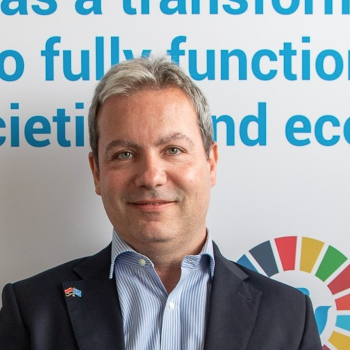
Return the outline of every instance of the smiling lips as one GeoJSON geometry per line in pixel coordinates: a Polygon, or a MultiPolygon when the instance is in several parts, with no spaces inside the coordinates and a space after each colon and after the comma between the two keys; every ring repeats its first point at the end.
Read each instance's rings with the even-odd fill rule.
{"type": "Polygon", "coordinates": [[[154,210],[161,209],[170,204],[172,204],[176,202],[174,201],[162,200],[158,200],[154,199],[156,200],[147,200],[132,202],[130,204],[144,210],[154,210]]]}

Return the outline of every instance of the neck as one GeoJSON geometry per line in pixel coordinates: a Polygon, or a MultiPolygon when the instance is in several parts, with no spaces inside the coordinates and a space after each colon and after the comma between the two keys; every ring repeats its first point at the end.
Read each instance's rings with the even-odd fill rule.
{"type": "Polygon", "coordinates": [[[169,247],[169,245],[164,242],[155,242],[152,244],[143,245],[142,247],[132,246],[136,251],[148,257],[153,263],[156,271],[165,288],[169,294],[176,286],[180,279],[181,275],[181,264],[184,257],[188,255],[198,255],[201,251],[204,245],[206,238],[206,233],[199,241],[194,244],[187,243],[186,247],[169,247]]]}
{"type": "Polygon", "coordinates": [[[169,295],[171,293],[174,288],[175,288],[180,279],[181,275],[181,264],[174,264],[176,265],[159,266],[155,266],[155,269],[165,288],[169,295]]]}

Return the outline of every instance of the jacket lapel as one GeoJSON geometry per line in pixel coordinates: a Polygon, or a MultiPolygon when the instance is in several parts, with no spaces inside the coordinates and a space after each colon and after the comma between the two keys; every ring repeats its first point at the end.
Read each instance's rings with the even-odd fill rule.
{"type": "MultiPolygon", "coordinates": [[[[109,272],[111,247],[109,246],[101,252],[85,260],[75,268],[75,272],[80,276],[82,280],[64,282],[62,287],[66,294],[65,298],[69,314],[78,345],[80,350],[94,350],[98,349],[111,350],[125,350],[122,319],[115,281],[108,278],[109,272]]],[[[247,283],[248,276],[234,264],[223,257],[214,243],[215,265],[215,273],[211,291],[208,320],[204,350],[246,350],[257,315],[261,296],[261,292],[247,283]]]]}
{"type": "Polygon", "coordinates": [[[246,349],[252,332],[257,315],[261,296],[261,292],[252,287],[245,281],[249,277],[234,264],[223,257],[214,243],[215,265],[215,272],[212,287],[210,300],[208,322],[204,350],[233,350],[242,350],[246,349]]]}
{"type": "Polygon", "coordinates": [[[116,287],[114,279],[110,280],[108,277],[109,273],[110,259],[110,245],[106,249],[94,256],[85,260],[75,268],[75,272],[83,279],[81,281],[63,282],[63,289],[65,293],[65,298],[69,314],[76,338],[80,350],[94,350],[98,349],[111,350],[125,350],[124,346],[123,325],[116,287]]]}

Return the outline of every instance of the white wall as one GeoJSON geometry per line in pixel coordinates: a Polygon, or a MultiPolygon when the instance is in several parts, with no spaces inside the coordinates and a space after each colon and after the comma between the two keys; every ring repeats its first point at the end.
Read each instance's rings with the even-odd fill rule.
{"type": "MultiPolygon", "coordinates": [[[[32,0],[1,3],[0,18],[0,184],[0,287],[74,258],[94,253],[105,246],[111,239],[111,226],[104,213],[100,200],[94,193],[87,157],[89,151],[86,127],[87,110],[96,82],[96,55],[102,58],[102,50],[96,50],[95,43],[104,41],[104,70],[111,66],[111,37],[113,37],[113,62],[125,59],[124,50],[130,50],[138,57],[145,48],[159,55],[175,47],[176,37],[185,37],[181,45],[180,65],[193,76],[193,67],[204,73],[207,67],[207,50],[215,58],[208,63],[213,76],[197,82],[208,97],[214,116],[229,115],[235,123],[235,146],[227,145],[225,123],[218,123],[218,140],[220,151],[218,183],[213,192],[208,224],[214,238],[226,256],[237,260],[255,246],[278,237],[291,236],[308,237],[326,243],[307,282],[297,273],[285,281],[300,288],[308,284],[315,306],[332,304],[322,341],[331,349],[343,349],[350,336],[350,329],[339,325],[339,315],[348,316],[350,310],[336,310],[335,300],[350,293],[349,286],[335,296],[328,292],[327,284],[350,264],[347,259],[327,281],[320,283],[314,276],[329,245],[350,258],[349,225],[350,194],[349,177],[350,124],[349,87],[349,66],[348,1],[334,1],[333,14],[327,14],[333,1],[287,0],[258,0],[253,2],[221,0],[200,2],[200,14],[191,14],[198,1],[153,1],[148,14],[141,14],[140,2],[146,6],[148,1],[124,1],[125,9],[122,1],[69,1],[58,3],[55,10],[55,0],[41,2],[32,0]],[[266,105],[266,145],[247,146],[241,140],[239,126],[244,116],[258,113],[258,103],[266,105]],[[247,57],[247,80],[239,79],[237,59],[231,58],[229,67],[230,79],[222,80],[221,71],[225,71],[220,61],[221,51],[240,49],[247,57]],[[309,145],[296,147],[291,140],[292,130],[286,137],[285,130],[288,120],[295,115],[305,115],[311,123],[311,133],[294,133],[296,140],[311,140],[309,145]],[[88,50],[90,63],[84,80],[71,81],[67,72],[69,51],[73,59],[73,73],[78,74],[81,68],[81,50],[88,50]],[[264,81],[257,77],[257,64],[251,65],[253,56],[257,60],[258,52],[276,56],[276,62],[263,57],[260,66],[263,75],[277,69],[275,78],[264,81]],[[78,114],[85,118],[85,146],[76,145],[75,118],[78,114]],[[25,126],[32,116],[44,116],[48,121],[38,118],[35,127],[51,128],[51,132],[33,135],[30,125],[25,126]],[[340,126],[333,126],[328,122],[315,134],[314,125],[323,115],[333,115],[340,126]],[[44,52],[52,37],[61,37],[53,47],[57,52],[50,69],[49,49],[44,52]],[[66,123],[53,121],[58,109],[63,109],[72,120],[66,123]],[[164,14],[168,9],[178,6],[186,8],[187,14],[164,14]],[[339,142],[331,146],[321,145],[334,136],[339,134],[339,142]],[[83,6],[95,10],[86,15],[79,14],[83,6]],[[137,15],[128,15],[128,4],[137,9],[137,15]],[[310,53],[310,78],[307,77],[307,57],[310,53]],[[50,15],[37,15],[38,9],[37,5],[50,15]],[[17,136],[16,119],[10,117],[19,116],[19,136],[17,136]],[[11,110],[11,103],[19,103],[19,110],[11,110]],[[83,110],[77,110],[76,103],[84,103],[83,110]],[[264,4],[264,14],[259,14],[259,5],[264,4]],[[227,13],[240,10],[244,13],[235,15],[227,13]],[[301,41],[303,37],[310,37],[310,43],[301,41]],[[66,135],[59,129],[66,125],[66,135]],[[63,55],[67,66],[64,74],[63,55]],[[216,2],[219,14],[214,14],[216,2]],[[292,51],[288,61],[288,46],[292,51]],[[72,141],[69,147],[63,147],[68,141],[72,141]]],[[[256,123],[251,123],[248,134],[252,140],[257,137],[256,123]]],[[[262,143],[264,132],[261,128],[259,136],[262,143]]],[[[282,271],[276,278],[284,280],[282,271]]],[[[98,63],[98,74],[103,67],[98,63]]],[[[298,255],[302,254],[299,242],[298,255]]]]}

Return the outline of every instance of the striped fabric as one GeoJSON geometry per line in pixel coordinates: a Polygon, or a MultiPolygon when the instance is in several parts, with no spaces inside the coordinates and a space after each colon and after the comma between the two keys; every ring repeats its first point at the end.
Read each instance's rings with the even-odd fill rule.
{"type": "Polygon", "coordinates": [[[183,259],[181,267],[181,278],[174,290],[168,295],[154,268],[153,263],[147,257],[136,252],[122,240],[114,230],[112,245],[112,256],[110,274],[111,279],[115,273],[118,294],[123,318],[125,345],[127,350],[203,350],[210,289],[215,267],[212,242],[209,235],[200,255],[188,255],[183,259]]]}

